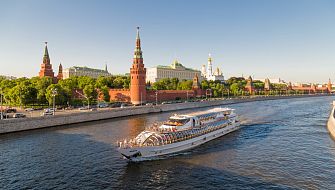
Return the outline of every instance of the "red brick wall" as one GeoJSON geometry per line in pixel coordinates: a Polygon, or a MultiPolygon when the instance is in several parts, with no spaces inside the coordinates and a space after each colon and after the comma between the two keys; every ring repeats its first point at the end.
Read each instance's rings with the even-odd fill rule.
{"type": "Polygon", "coordinates": [[[110,101],[129,102],[130,102],[130,90],[128,89],[110,89],[109,92],[110,97],[110,101]]]}
{"type": "MultiPolygon", "coordinates": [[[[187,99],[187,91],[188,93],[188,98],[191,98],[196,96],[195,92],[192,90],[158,90],[158,94],[157,96],[158,102],[176,100],[176,98],[183,99],[187,99]]],[[[152,90],[148,91],[147,92],[147,98],[146,96],[147,102],[155,102],[156,100],[156,91],[152,90]]]]}
{"type": "MultiPolygon", "coordinates": [[[[172,101],[177,99],[175,98],[183,99],[187,99],[187,91],[188,93],[188,98],[194,98],[206,94],[200,89],[196,90],[158,90],[158,94],[157,96],[158,102],[167,101],[172,101]]],[[[111,101],[130,102],[130,90],[128,89],[110,89],[109,91],[110,99],[111,101]]],[[[156,102],[156,91],[154,90],[148,90],[146,93],[146,101],[149,102],[156,102]]]]}

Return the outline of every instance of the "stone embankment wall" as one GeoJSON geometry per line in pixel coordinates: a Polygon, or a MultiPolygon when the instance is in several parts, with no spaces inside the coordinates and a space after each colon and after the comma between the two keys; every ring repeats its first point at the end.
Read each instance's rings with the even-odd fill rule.
{"type": "Polygon", "coordinates": [[[278,96],[276,97],[260,97],[239,99],[221,100],[209,101],[197,102],[193,102],[174,104],[169,104],[154,106],[131,107],[119,108],[105,110],[88,112],[76,113],[64,115],[59,115],[42,117],[32,118],[13,119],[5,120],[0,120],[0,134],[5,133],[21,131],[42,128],[71,124],[92,121],[114,118],[128,116],[162,112],[196,108],[224,105],[246,102],[282,99],[306,97],[307,96],[278,96]]]}
{"type": "Polygon", "coordinates": [[[335,106],[333,102],[333,107],[328,120],[327,127],[331,136],[335,139],[335,123],[334,112],[334,108],[335,106]]]}

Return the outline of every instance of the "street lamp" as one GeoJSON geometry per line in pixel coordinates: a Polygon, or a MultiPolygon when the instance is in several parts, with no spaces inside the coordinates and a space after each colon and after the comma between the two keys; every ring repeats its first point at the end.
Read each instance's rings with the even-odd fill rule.
{"type": "Polygon", "coordinates": [[[209,94],[209,99],[210,101],[211,96],[211,89],[206,89],[206,100],[209,94]],[[208,92],[209,90],[209,93],[208,92]]]}
{"type": "Polygon", "coordinates": [[[156,97],[156,107],[158,104],[158,91],[157,89],[155,93],[156,97]]]}
{"type": "Polygon", "coordinates": [[[53,115],[55,115],[55,97],[58,93],[56,88],[52,89],[53,103],[53,115]]]}

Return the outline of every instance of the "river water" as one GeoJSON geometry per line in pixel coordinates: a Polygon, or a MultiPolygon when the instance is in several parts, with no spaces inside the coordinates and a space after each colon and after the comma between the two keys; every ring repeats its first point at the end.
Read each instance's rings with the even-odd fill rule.
{"type": "MultiPolygon", "coordinates": [[[[154,122],[164,120],[175,112],[129,117],[32,131],[2,135],[0,137],[0,189],[335,189],[335,141],[329,136],[326,126],[327,118],[331,108],[332,97],[313,97],[305,98],[243,103],[231,105],[240,116],[243,124],[240,130],[227,135],[191,150],[167,157],[167,158],[136,163],[131,163],[121,158],[115,148],[116,141],[131,136],[136,136],[145,126],[154,122]]],[[[191,110],[183,110],[175,113],[187,113],[191,110]]]]}

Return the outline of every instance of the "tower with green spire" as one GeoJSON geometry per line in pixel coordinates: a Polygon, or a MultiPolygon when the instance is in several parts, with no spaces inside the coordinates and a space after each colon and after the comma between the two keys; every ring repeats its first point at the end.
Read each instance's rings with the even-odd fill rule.
{"type": "Polygon", "coordinates": [[[130,69],[131,82],[130,85],[130,93],[131,101],[134,105],[138,105],[146,102],[146,68],[144,67],[142,54],[140,37],[139,34],[139,27],[137,27],[136,44],[134,54],[132,67],[130,69]]]}

